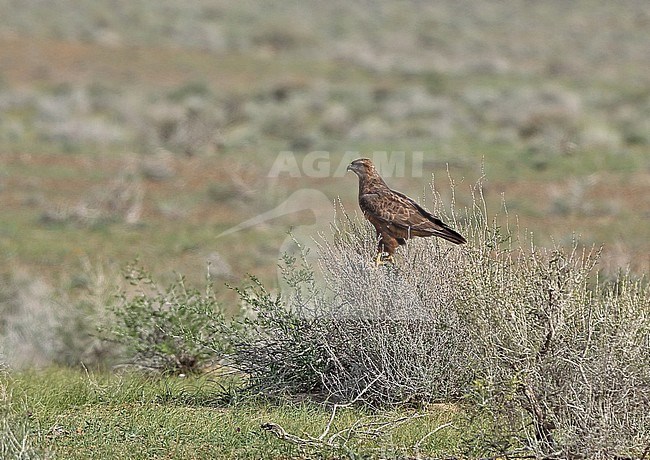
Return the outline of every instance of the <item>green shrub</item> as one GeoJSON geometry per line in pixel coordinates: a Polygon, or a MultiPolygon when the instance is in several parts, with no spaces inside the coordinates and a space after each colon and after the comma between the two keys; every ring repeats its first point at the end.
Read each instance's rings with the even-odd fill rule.
{"type": "Polygon", "coordinates": [[[172,374],[180,374],[196,372],[216,360],[215,351],[221,348],[219,335],[223,322],[222,313],[215,299],[211,282],[208,282],[205,292],[187,287],[183,277],[163,291],[141,267],[131,266],[127,269],[126,277],[136,289],[136,294],[122,293],[113,309],[114,323],[109,329],[105,327],[106,339],[124,345],[129,358],[128,364],[145,369],[172,374]],[[212,348],[205,347],[206,342],[210,343],[212,348]]]}
{"type": "Polygon", "coordinates": [[[312,335],[317,331],[316,320],[309,320],[298,317],[284,307],[281,298],[271,294],[254,278],[254,284],[240,291],[242,298],[256,314],[253,318],[240,318],[231,325],[233,332],[230,337],[230,343],[235,350],[229,357],[229,365],[245,373],[252,388],[265,394],[312,394],[322,393],[322,386],[318,376],[324,356],[320,342],[312,335]]]}

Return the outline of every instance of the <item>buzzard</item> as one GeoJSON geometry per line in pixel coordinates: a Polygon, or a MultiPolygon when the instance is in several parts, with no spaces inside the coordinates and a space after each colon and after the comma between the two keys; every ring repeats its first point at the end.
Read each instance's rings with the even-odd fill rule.
{"type": "Polygon", "coordinates": [[[404,245],[407,239],[417,236],[422,237],[437,236],[457,244],[467,243],[465,238],[404,194],[390,189],[378,173],[370,159],[361,158],[353,161],[346,169],[358,175],[359,183],[359,205],[365,217],[372,223],[376,230],[378,239],[378,249],[377,264],[383,263],[382,254],[387,253],[388,259],[392,260],[394,252],[400,245],[404,245]]]}

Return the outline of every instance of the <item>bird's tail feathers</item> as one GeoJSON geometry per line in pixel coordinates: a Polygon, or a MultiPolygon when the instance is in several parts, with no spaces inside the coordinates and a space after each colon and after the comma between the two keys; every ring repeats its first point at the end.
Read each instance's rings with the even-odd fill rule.
{"type": "Polygon", "coordinates": [[[464,237],[454,230],[446,226],[442,230],[437,230],[434,234],[439,237],[456,244],[464,244],[468,241],[464,237]]]}

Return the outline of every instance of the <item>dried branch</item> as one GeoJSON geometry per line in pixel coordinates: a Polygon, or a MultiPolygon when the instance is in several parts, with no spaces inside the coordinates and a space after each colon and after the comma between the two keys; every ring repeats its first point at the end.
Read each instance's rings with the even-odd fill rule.
{"type": "Polygon", "coordinates": [[[452,422],[448,422],[446,423],[441,425],[437,427],[433,430],[428,433],[424,436],[417,442],[413,445],[415,449],[419,449],[422,443],[427,439],[434,435],[441,430],[448,427],[453,427],[453,423],[452,422]]]}

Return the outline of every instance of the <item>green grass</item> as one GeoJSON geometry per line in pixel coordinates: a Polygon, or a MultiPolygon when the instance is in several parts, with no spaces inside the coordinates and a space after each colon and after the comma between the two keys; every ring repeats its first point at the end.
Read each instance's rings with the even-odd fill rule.
{"type": "Polygon", "coordinates": [[[459,421],[459,412],[455,406],[437,406],[428,408],[392,410],[374,413],[368,410],[346,408],[338,410],[331,427],[330,434],[358,425],[358,430],[342,448],[300,446],[280,439],[259,427],[265,423],[277,423],[288,432],[302,438],[317,437],[324,431],[331,417],[331,408],[308,402],[271,402],[256,398],[240,398],[235,391],[225,396],[220,382],[208,377],[153,379],[136,374],[115,375],[86,373],[72,370],[50,369],[15,374],[5,380],[14,405],[27,420],[31,440],[37,449],[54,454],[55,458],[78,459],[148,459],[153,458],[182,459],[205,458],[286,458],[348,455],[352,458],[365,456],[432,455],[454,452],[458,449],[461,431],[452,427],[445,428],[426,438],[417,449],[413,446],[436,428],[446,423],[459,421]],[[382,422],[411,417],[418,413],[417,417],[403,423],[393,430],[381,426],[382,422]],[[377,430],[375,436],[362,436],[361,431],[377,430]]]}

